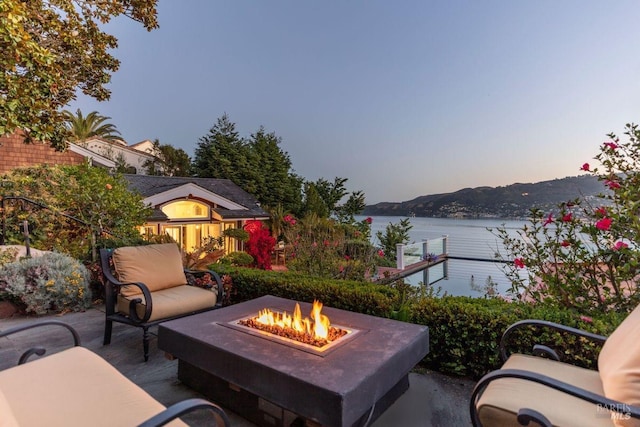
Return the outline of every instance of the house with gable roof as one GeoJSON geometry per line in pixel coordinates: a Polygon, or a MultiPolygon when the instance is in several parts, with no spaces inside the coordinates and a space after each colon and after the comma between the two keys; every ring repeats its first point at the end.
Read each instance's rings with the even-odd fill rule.
{"type": "MultiPolygon", "coordinates": [[[[172,177],[126,174],[125,178],[129,183],[129,188],[143,196],[145,203],[153,208],[153,213],[144,226],[140,227],[141,234],[148,236],[168,234],[185,250],[190,251],[200,246],[203,240],[210,237],[217,238],[222,236],[226,229],[241,228],[250,220],[269,220],[269,214],[262,209],[257,199],[228,179],[184,177],[172,177]]],[[[228,253],[241,249],[235,239],[225,238],[224,247],[228,253]]]]}
{"type": "MultiPolygon", "coordinates": [[[[128,147],[125,141],[112,142],[93,137],[80,144],[69,143],[66,152],[57,152],[46,143],[24,144],[21,134],[0,136],[0,174],[8,172],[12,169],[42,164],[64,164],[73,165],[88,161],[94,166],[114,170],[123,160],[135,174],[125,174],[130,189],[142,195],[145,203],[153,208],[153,214],[139,230],[143,235],[169,235],[185,250],[190,251],[200,246],[204,238],[221,236],[225,229],[244,227],[248,220],[269,220],[269,214],[262,209],[256,198],[228,179],[151,176],[144,165],[147,160],[156,160],[152,153],[154,146],[149,139],[128,147]]],[[[225,251],[230,252],[242,249],[234,239],[226,238],[224,245],[225,251]]]]}

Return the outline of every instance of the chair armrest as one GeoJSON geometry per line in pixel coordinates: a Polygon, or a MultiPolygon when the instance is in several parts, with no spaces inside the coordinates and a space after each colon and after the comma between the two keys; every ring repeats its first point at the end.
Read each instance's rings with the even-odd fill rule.
{"type": "MultiPolygon", "coordinates": [[[[69,325],[63,322],[54,320],[48,320],[46,321],[42,321],[35,323],[14,327],[0,332],[0,338],[9,336],[10,335],[27,330],[40,327],[53,325],[62,327],[68,329],[72,336],[73,336],[74,346],[80,346],[81,344],[79,335],[75,329],[69,325]]],[[[46,352],[46,349],[42,347],[34,347],[25,351],[19,358],[18,365],[24,364],[31,355],[35,354],[42,357],[46,352]]]]}
{"type": "Polygon", "coordinates": [[[209,274],[215,283],[216,290],[215,291],[217,296],[216,301],[216,307],[221,307],[224,300],[225,293],[224,292],[224,285],[219,275],[215,271],[211,270],[192,270],[184,269],[185,274],[190,274],[196,276],[198,275],[209,274]]]}
{"type": "Polygon", "coordinates": [[[138,427],[151,427],[162,426],[179,417],[185,414],[196,410],[205,409],[213,413],[214,425],[216,427],[226,427],[231,425],[227,415],[220,407],[203,399],[194,398],[182,401],[170,406],[165,410],[156,415],[139,425],[138,427]],[[221,424],[217,423],[221,420],[221,424]]]}
{"type": "MultiPolygon", "coordinates": [[[[531,327],[544,328],[566,333],[585,338],[595,343],[602,344],[606,341],[607,337],[579,329],[552,322],[548,321],[533,319],[526,319],[515,323],[509,326],[502,336],[499,346],[500,356],[504,363],[508,358],[507,347],[509,339],[513,332],[526,327],[531,327]]],[[[537,345],[533,353],[542,353],[558,361],[555,351],[545,346],[537,345]]]]}
{"type": "MultiPolygon", "coordinates": [[[[555,379],[548,376],[524,370],[516,369],[501,369],[489,373],[480,379],[474,388],[471,398],[470,405],[470,411],[472,422],[474,427],[482,426],[479,417],[477,409],[477,403],[482,393],[491,381],[502,378],[516,378],[534,382],[563,392],[580,399],[596,404],[609,411],[627,415],[632,418],[640,419],[640,408],[607,398],[592,392],[555,379]]],[[[535,421],[540,425],[544,427],[552,425],[544,415],[532,409],[523,407],[519,410],[518,417],[523,416],[525,420],[535,421]]]]}

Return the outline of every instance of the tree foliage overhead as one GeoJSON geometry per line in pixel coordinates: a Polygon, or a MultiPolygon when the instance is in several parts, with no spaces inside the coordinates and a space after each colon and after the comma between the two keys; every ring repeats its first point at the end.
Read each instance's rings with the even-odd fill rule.
{"type": "Polygon", "coordinates": [[[84,141],[92,137],[98,137],[106,140],[113,141],[120,138],[120,133],[112,123],[105,123],[110,117],[100,115],[96,110],[84,116],[79,108],[75,114],[67,110],[63,111],[66,121],[66,126],[70,133],[70,139],[75,142],[84,141]]]}
{"type": "Polygon", "coordinates": [[[118,70],[119,61],[108,52],[117,47],[117,38],[102,31],[100,25],[108,23],[112,18],[122,15],[138,21],[149,31],[158,26],[157,19],[156,0],[1,0],[0,5],[0,97],[0,136],[19,130],[25,132],[25,143],[36,140],[48,141],[57,149],[65,149],[65,140],[68,135],[62,110],[76,95],[76,89],[100,101],[109,99],[110,92],[105,85],[109,83],[112,73],[118,70]]]}

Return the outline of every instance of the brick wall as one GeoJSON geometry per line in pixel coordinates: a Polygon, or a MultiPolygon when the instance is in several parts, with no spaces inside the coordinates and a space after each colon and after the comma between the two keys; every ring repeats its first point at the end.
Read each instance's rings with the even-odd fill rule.
{"type": "Polygon", "coordinates": [[[43,164],[80,164],[84,162],[85,158],[78,154],[69,151],[61,152],[57,152],[47,143],[36,142],[28,144],[23,143],[23,136],[18,134],[12,134],[12,135],[0,137],[0,174],[3,174],[15,168],[43,164]]]}

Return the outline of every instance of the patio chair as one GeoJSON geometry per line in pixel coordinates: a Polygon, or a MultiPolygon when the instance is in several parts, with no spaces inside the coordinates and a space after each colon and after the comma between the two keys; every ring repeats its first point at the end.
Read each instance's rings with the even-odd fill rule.
{"type": "Polygon", "coordinates": [[[149,356],[149,328],[165,321],[221,307],[224,294],[223,285],[218,274],[211,270],[195,271],[183,269],[182,256],[176,243],[167,243],[133,247],[122,247],[115,249],[101,249],[100,253],[102,270],[105,284],[105,301],[106,317],[103,345],[109,345],[111,340],[113,322],[139,327],[143,329],[143,342],[144,360],[147,361],[149,356]],[[189,284],[187,276],[202,277],[209,274],[210,289],[189,284]]]}
{"type": "Polygon", "coordinates": [[[103,358],[80,345],[80,339],[76,329],[63,322],[51,320],[14,327],[0,332],[0,339],[30,329],[51,326],[67,328],[73,338],[73,346],[51,355],[27,362],[32,355],[43,356],[46,352],[45,347],[36,347],[26,350],[19,359],[18,365],[0,371],[0,426],[32,426],[39,425],[72,427],[81,426],[128,426],[153,427],[168,424],[172,426],[186,426],[179,417],[198,410],[205,410],[210,413],[211,425],[225,427],[231,425],[227,415],[219,406],[199,398],[189,399],[173,404],[167,408],[122,374],[103,358]]]}
{"type": "Polygon", "coordinates": [[[516,323],[508,328],[500,341],[500,353],[504,363],[500,369],[487,374],[477,383],[472,394],[470,408],[473,426],[516,426],[525,425],[556,426],[640,426],[640,305],[624,320],[608,338],[581,330],[546,321],[524,320],[516,323]],[[552,348],[539,344],[534,346],[533,355],[515,354],[508,355],[507,348],[509,337],[516,331],[526,327],[534,327],[572,334],[584,340],[603,345],[598,356],[598,371],[584,368],[560,361],[560,357],[552,348]]]}

